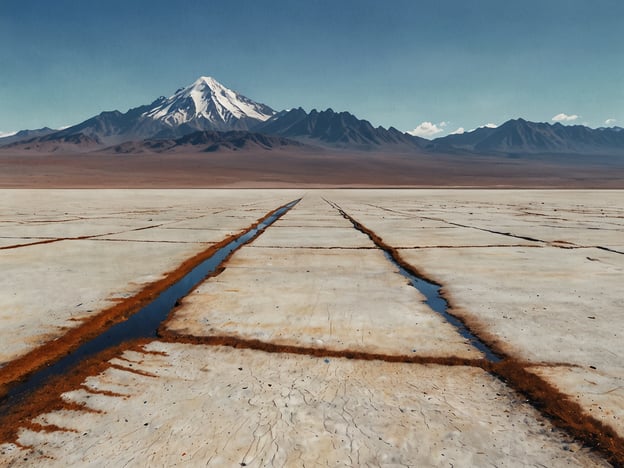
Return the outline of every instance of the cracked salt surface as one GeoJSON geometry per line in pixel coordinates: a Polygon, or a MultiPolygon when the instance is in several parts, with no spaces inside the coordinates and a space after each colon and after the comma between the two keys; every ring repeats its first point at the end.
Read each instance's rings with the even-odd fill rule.
{"type": "Polygon", "coordinates": [[[67,430],[46,432],[24,429],[17,440],[31,451],[4,444],[0,460],[20,466],[43,463],[47,466],[85,465],[136,466],[187,464],[218,466],[300,466],[304,464],[348,465],[455,466],[517,465],[530,466],[608,466],[605,462],[557,430],[505,386],[479,368],[428,366],[342,359],[324,359],[285,354],[266,354],[258,351],[160,342],[155,341],[145,348],[162,354],[126,352],[118,365],[86,380],[85,387],[64,394],[65,401],[84,404],[89,411],[56,411],[38,416],[37,423],[62,427],[67,430]],[[128,396],[119,398],[88,390],[117,392],[128,396]]]}
{"type": "MultiPolygon", "coordinates": [[[[320,350],[346,343],[371,351],[376,345],[386,352],[403,352],[410,332],[412,342],[431,343],[430,355],[478,353],[464,338],[421,303],[425,298],[406,282],[380,251],[339,248],[369,242],[361,232],[343,230],[345,221],[313,192],[261,237],[268,247],[244,246],[229,262],[224,273],[205,282],[183,302],[165,328],[163,340],[123,353],[102,374],[90,376],[62,397],[70,409],[85,403],[85,410],[45,411],[19,433],[19,443],[33,445],[28,451],[6,443],[0,450],[0,460],[24,465],[23,457],[55,465],[111,462],[115,464],[190,463],[255,466],[320,462],[329,464],[486,465],[606,466],[606,461],[557,430],[505,384],[477,367],[412,364],[283,353],[278,346],[271,354],[255,349],[235,349],[243,343],[232,339],[230,346],[196,345],[216,332],[229,332],[235,337],[263,333],[270,342],[316,343],[320,350]],[[327,238],[316,232],[305,248],[288,228],[303,227],[317,215],[323,224],[310,222],[310,227],[326,227],[327,238]],[[433,316],[432,334],[417,332],[433,316]],[[384,342],[385,320],[391,325],[384,342]],[[174,343],[177,332],[184,343],[174,343]],[[363,329],[375,336],[368,341],[363,329]],[[353,326],[359,320],[367,327],[353,326]],[[213,308],[223,304],[220,314],[213,308]]],[[[549,246],[464,247],[453,249],[401,249],[400,257],[441,284],[455,311],[472,324],[488,324],[478,332],[495,332],[503,321],[514,322],[523,337],[542,326],[541,315],[517,314],[515,307],[530,308],[553,298],[546,293],[556,285],[569,295],[567,304],[574,308],[578,297],[568,294],[588,264],[608,283],[621,266],[621,255],[605,251],[566,250],[549,246]],[[505,262],[488,263],[498,255],[519,254],[524,261],[540,255],[546,263],[554,251],[563,258],[572,251],[579,255],[541,270],[542,263],[525,263],[527,270],[501,269],[505,262]],[[504,288],[528,271],[530,280],[520,285],[527,293],[542,283],[546,290],[508,302],[504,288]],[[475,308],[475,297],[490,304],[491,309],[475,308]],[[563,273],[568,280],[550,283],[563,273]],[[579,268],[567,270],[569,261],[579,268]]],[[[451,221],[548,239],[548,233],[526,231],[533,221],[525,211],[549,213],[554,205],[560,213],[573,197],[563,192],[461,191],[348,191],[322,192],[393,246],[435,245],[436,229],[449,233],[449,227],[426,221],[433,230],[420,230],[418,217],[446,214],[451,221]],[[391,208],[393,220],[402,219],[402,229],[384,229],[383,217],[391,212],[370,205],[391,208]],[[531,197],[544,199],[545,207],[536,206],[531,197]]],[[[604,420],[618,418],[618,363],[608,359],[594,368],[537,365],[525,368],[555,384],[604,420]]],[[[618,317],[611,314],[608,298],[617,297],[618,288],[603,291],[583,336],[602,330],[606,316],[615,330],[618,317]]],[[[585,206],[608,206],[613,213],[620,213],[621,193],[582,193],[585,206]]],[[[538,364],[543,346],[521,347],[512,339],[511,353],[534,352],[538,364]]],[[[549,339],[557,345],[565,335],[565,327],[550,327],[549,339]]],[[[575,233],[578,243],[592,242],[591,230],[575,233]]],[[[586,359],[599,356],[591,346],[577,351],[586,359]]],[[[596,228],[601,220],[586,211],[585,223],[596,228]]],[[[558,226],[556,240],[569,240],[558,226]]]]}

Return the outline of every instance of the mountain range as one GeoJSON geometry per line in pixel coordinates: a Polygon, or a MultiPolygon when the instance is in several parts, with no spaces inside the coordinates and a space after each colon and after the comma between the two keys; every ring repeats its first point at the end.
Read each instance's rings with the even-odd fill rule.
{"type": "Polygon", "coordinates": [[[579,154],[586,155],[599,154],[603,155],[614,154],[624,154],[624,129],[617,127],[592,129],[581,125],[568,125],[530,122],[520,118],[511,120],[495,128],[483,127],[467,133],[447,136],[433,140],[425,147],[432,151],[450,153],[461,152],[481,154],[504,155],[552,154],[579,154]]]}
{"type": "Polygon", "coordinates": [[[124,113],[116,110],[103,112],[76,125],[60,130],[46,128],[21,131],[12,136],[0,138],[0,148],[16,150],[60,151],[79,152],[104,151],[118,153],[188,151],[233,151],[248,149],[268,151],[280,148],[328,148],[340,150],[494,155],[513,156],[544,154],[565,155],[624,155],[624,129],[617,127],[593,129],[582,125],[568,125],[530,122],[523,119],[510,120],[495,128],[483,127],[474,131],[428,140],[391,128],[376,127],[348,112],[336,112],[331,109],[306,112],[302,107],[278,112],[267,105],[256,102],[224,86],[211,77],[201,77],[192,84],[178,90],[169,98],[162,96],[149,104],[133,108],[124,113]]]}

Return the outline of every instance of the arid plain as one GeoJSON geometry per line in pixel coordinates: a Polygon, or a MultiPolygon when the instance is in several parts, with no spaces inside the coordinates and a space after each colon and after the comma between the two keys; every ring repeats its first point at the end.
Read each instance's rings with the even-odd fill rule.
{"type": "Polygon", "coordinates": [[[190,465],[237,466],[303,465],[400,466],[605,466],[624,464],[624,293],[624,190],[285,189],[105,190],[3,189],[0,193],[0,343],[0,385],[10,404],[1,406],[0,466],[93,466],[190,465]],[[273,213],[270,224],[237,250],[173,306],[163,322],[86,357],[78,366],[11,398],[17,383],[150,304],[196,266],[273,213]],[[274,211],[299,200],[283,213],[274,211]]]}

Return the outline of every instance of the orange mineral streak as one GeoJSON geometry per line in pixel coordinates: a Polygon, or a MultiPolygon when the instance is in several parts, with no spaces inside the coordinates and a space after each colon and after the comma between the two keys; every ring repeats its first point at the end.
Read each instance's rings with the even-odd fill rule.
{"type": "Polygon", "coordinates": [[[334,349],[318,347],[310,347],[278,344],[254,339],[246,339],[231,335],[198,336],[181,334],[168,330],[163,326],[159,331],[159,336],[162,341],[168,342],[210,346],[222,346],[240,349],[248,349],[272,353],[304,355],[321,358],[341,358],[370,361],[374,360],[397,363],[426,364],[449,366],[460,366],[485,367],[485,361],[481,359],[472,359],[453,356],[446,356],[392,355],[345,349],[334,349]]]}
{"type": "Polygon", "coordinates": [[[111,364],[110,367],[111,368],[127,372],[132,373],[146,377],[156,378],[159,377],[155,374],[140,370],[116,364],[111,364]]]}
{"type": "Polygon", "coordinates": [[[166,273],[162,279],[147,285],[140,291],[130,298],[122,299],[116,304],[102,311],[73,328],[69,329],[65,334],[38,347],[10,362],[0,369],[0,398],[6,394],[11,384],[23,379],[37,370],[56,361],[75,349],[85,342],[100,334],[111,326],[124,320],[150,302],[161,293],[184,277],[188,272],[232,241],[257,227],[261,222],[270,217],[277,211],[287,205],[283,205],[265,215],[240,233],[230,236],[185,261],[173,271],[166,273]]]}
{"type": "Polygon", "coordinates": [[[125,394],[102,389],[92,388],[83,383],[81,384],[80,384],[79,388],[93,394],[102,395],[111,397],[115,397],[126,398],[132,395],[128,394],[125,394]]]}

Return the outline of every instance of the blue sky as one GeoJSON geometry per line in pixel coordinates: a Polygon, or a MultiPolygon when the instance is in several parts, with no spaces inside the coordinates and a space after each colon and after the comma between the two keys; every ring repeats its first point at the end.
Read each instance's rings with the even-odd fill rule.
{"type": "Polygon", "coordinates": [[[199,75],[210,75],[232,89],[279,110],[292,107],[346,110],[377,125],[394,126],[406,132],[419,127],[422,135],[439,136],[459,128],[470,129],[489,123],[498,124],[515,117],[551,122],[556,114],[565,123],[579,123],[591,126],[624,125],[624,0],[427,0],[266,0],[93,1],[73,0],[0,0],[0,132],[47,126],[56,128],[77,123],[104,110],[127,110],[192,83],[199,75]]]}

